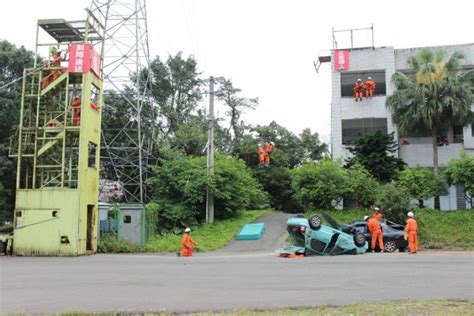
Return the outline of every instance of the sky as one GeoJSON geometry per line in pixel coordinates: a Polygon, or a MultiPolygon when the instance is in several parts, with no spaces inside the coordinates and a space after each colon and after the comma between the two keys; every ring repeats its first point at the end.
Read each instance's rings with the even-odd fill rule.
{"type": "MultiPolygon", "coordinates": [[[[182,50],[184,56],[194,55],[203,77],[222,76],[232,79],[234,85],[242,90],[242,97],[259,97],[259,107],[244,114],[243,119],[253,124],[267,124],[274,121],[297,134],[305,128],[318,132],[324,141],[329,142],[330,128],[331,77],[329,64],[323,64],[317,74],[313,65],[319,54],[325,55],[332,46],[332,27],[336,30],[374,26],[375,47],[392,46],[399,48],[474,43],[474,22],[472,15],[474,5],[467,1],[359,1],[273,0],[147,0],[148,29],[151,58],[159,54],[162,60],[182,50]]],[[[0,38],[33,50],[35,42],[36,20],[50,18],[80,19],[84,17],[83,9],[90,6],[90,0],[40,0],[17,0],[13,1],[1,0],[0,23],[0,38]]],[[[366,34],[355,39],[354,46],[367,46],[368,38],[366,34]]],[[[223,117],[225,110],[222,104],[216,103],[216,114],[223,117]]],[[[342,44],[346,38],[339,38],[342,44]]]]}

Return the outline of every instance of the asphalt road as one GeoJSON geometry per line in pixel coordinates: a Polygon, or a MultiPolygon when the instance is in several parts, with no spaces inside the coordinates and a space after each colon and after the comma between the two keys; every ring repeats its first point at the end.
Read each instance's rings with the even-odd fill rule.
{"type": "Polygon", "coordinates": [[[282,259],[269,252],[237,253],[224,253],[198,254],[191,258],[151,255],[100,255],[72,258],[52,258],[0,257],[0,312],[126,311],[171,311],[178,312],[243,308],[258,308],[308,306],[323,304],[337,305],[381,300],[430,299],[474,299],[474,253],[422,253],[412,256],[404,253],[325,257],[308,257],[301,259],[282,259]]]}

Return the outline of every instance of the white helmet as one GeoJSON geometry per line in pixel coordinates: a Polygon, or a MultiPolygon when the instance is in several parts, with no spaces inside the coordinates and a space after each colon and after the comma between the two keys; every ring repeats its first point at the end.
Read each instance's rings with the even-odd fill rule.
{"type": "Polygon", "coordinates": [[[187,233],[191,232],[191,229],[189,227],[185,229],[184,232],[187,233]]]}
{"type": "Polygon", "coordinates": [[[372,79],[369,75],[368,80],[372,80],[372,79]]]}
{"type": "Polygon", "coordinates": [[[272,141],[269,142],[274,146],[276,144],[272,141]]]}
{"type": "Polygon", "coordinates": [[[360,78],[356,80],[358,81],[358,82],[362,80],[360,78]]]}
{"type": "Polygon", "coordinates": [[[380,208],[376,207],[373,209],[376,211],[380,211],[380,208]]]}
{"type": "Polygon", "coordinates": [[[370,217],[366,215],[367,216],[364,216],[363,220],[366,221],[368,221],[366,220],[370,217]]]}
{"type": "Polygon", "coordinates": [[[408,212],[407,215],[409,217],[414,217],[414,216],[413,212],[408,212]]]}

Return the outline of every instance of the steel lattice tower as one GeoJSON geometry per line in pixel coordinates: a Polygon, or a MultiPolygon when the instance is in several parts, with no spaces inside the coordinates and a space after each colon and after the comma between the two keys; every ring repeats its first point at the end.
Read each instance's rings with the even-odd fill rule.
{"type": "Polygon", "coordinates": [[[122,185],[125,201],[143,203],[148,201],[145,183],[148,173],[148,163],[152,161],[154,131],[152,127],[144,126],[144,122],[155,122],[154,112],[149,85],[151,75],[148,70],[150,65],[147,23],[146,0],[92,0],[91,9],[105,27],[104,74],[104,97],[106,107],[113,107],[115,104],[107,104],[107,94],[117,93],[123,101],[127,103],[127,115],[131,118],[125,125],[111,130],[103,129],[102,134],[102,179],[119,181],[122,185]]]}

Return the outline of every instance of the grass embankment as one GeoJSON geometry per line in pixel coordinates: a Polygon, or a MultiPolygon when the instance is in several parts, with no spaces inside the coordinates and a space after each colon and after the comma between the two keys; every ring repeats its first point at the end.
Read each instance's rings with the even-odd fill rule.
{"type": "MultiPolygon", "coordinates": [[[[240,211],[235,218],[225,220],[217,221],[213,224],[204,224],[194,228],[191,233],[192,237],[198,244],[196,251],[200,252],[217,250],[225,246],[229,241],[233,239],[240,230],[244,224],[253,222],[260,217],[271,212],[268,210],[259,210],[257,211],[240,211]]],[[[143,247],[132,245],[123,241],[119,241],[108,239],[103,239],[99,241],[99,252],[125,253],[140,252],[178,252],[181,247],[181,243],[182,235],[170,234],[165,235],[157,235],[150,240],[143,247]]]]}
{"type": "MultiPolygon", "coordinates": [[[[473,315],[474,305],[474,301],[460,301],[450,300],[426,301],[421,301],[369,303],[365,303],[341,306],[322,306],[307,308],[291,308],[258,310],[236,310],[220,312],[186,313],[178,313],[180,314],[158,312],[134,313],[124,313],[127,315],[154,315],[169,316],[173,315],[206,316],[302,316],[325,315],[350,315],[354,316],[359,315],[433,315],[437,316],[466,315],[473,315]]],[[[61,316],[107,315],[117,315],[117,313],[97,313],[71,312],[69,313],[60,313],[61,316]]]]}
{"type": "MultiPolygon", "coordinates": [[[[429,209],[413,209],[419,227],[419,231],[418,235],[420,248],[426,250],[474,250],[474,240],[473,236],[474,228],[474,210],[440,211],[429,209]]],[[[361,219],[365,215],[371,215],[373,211],[367,210],[343,210],[339,211],[333,211],[327,212],[332,216],[340,223],[348,223],[355,219],[361,219]]],[[[318,214],[318,211],[305,214],[308,215],[314,213],[318,214]]]]}
{"type": "Polygon", "coordinates": [[[474,301],[411,301],[409,302],[396,302],[374,303],[366,303],[342,306],[321,306],[310,308],[293,308],[264,310],[260,311],[250,310],[245,310],[231,311],[219,313],[202,313],[188,314],[195,316],[287,316],[285,315],[294,316],[332,315],[440,315],[473,315],[474,301]]]}

